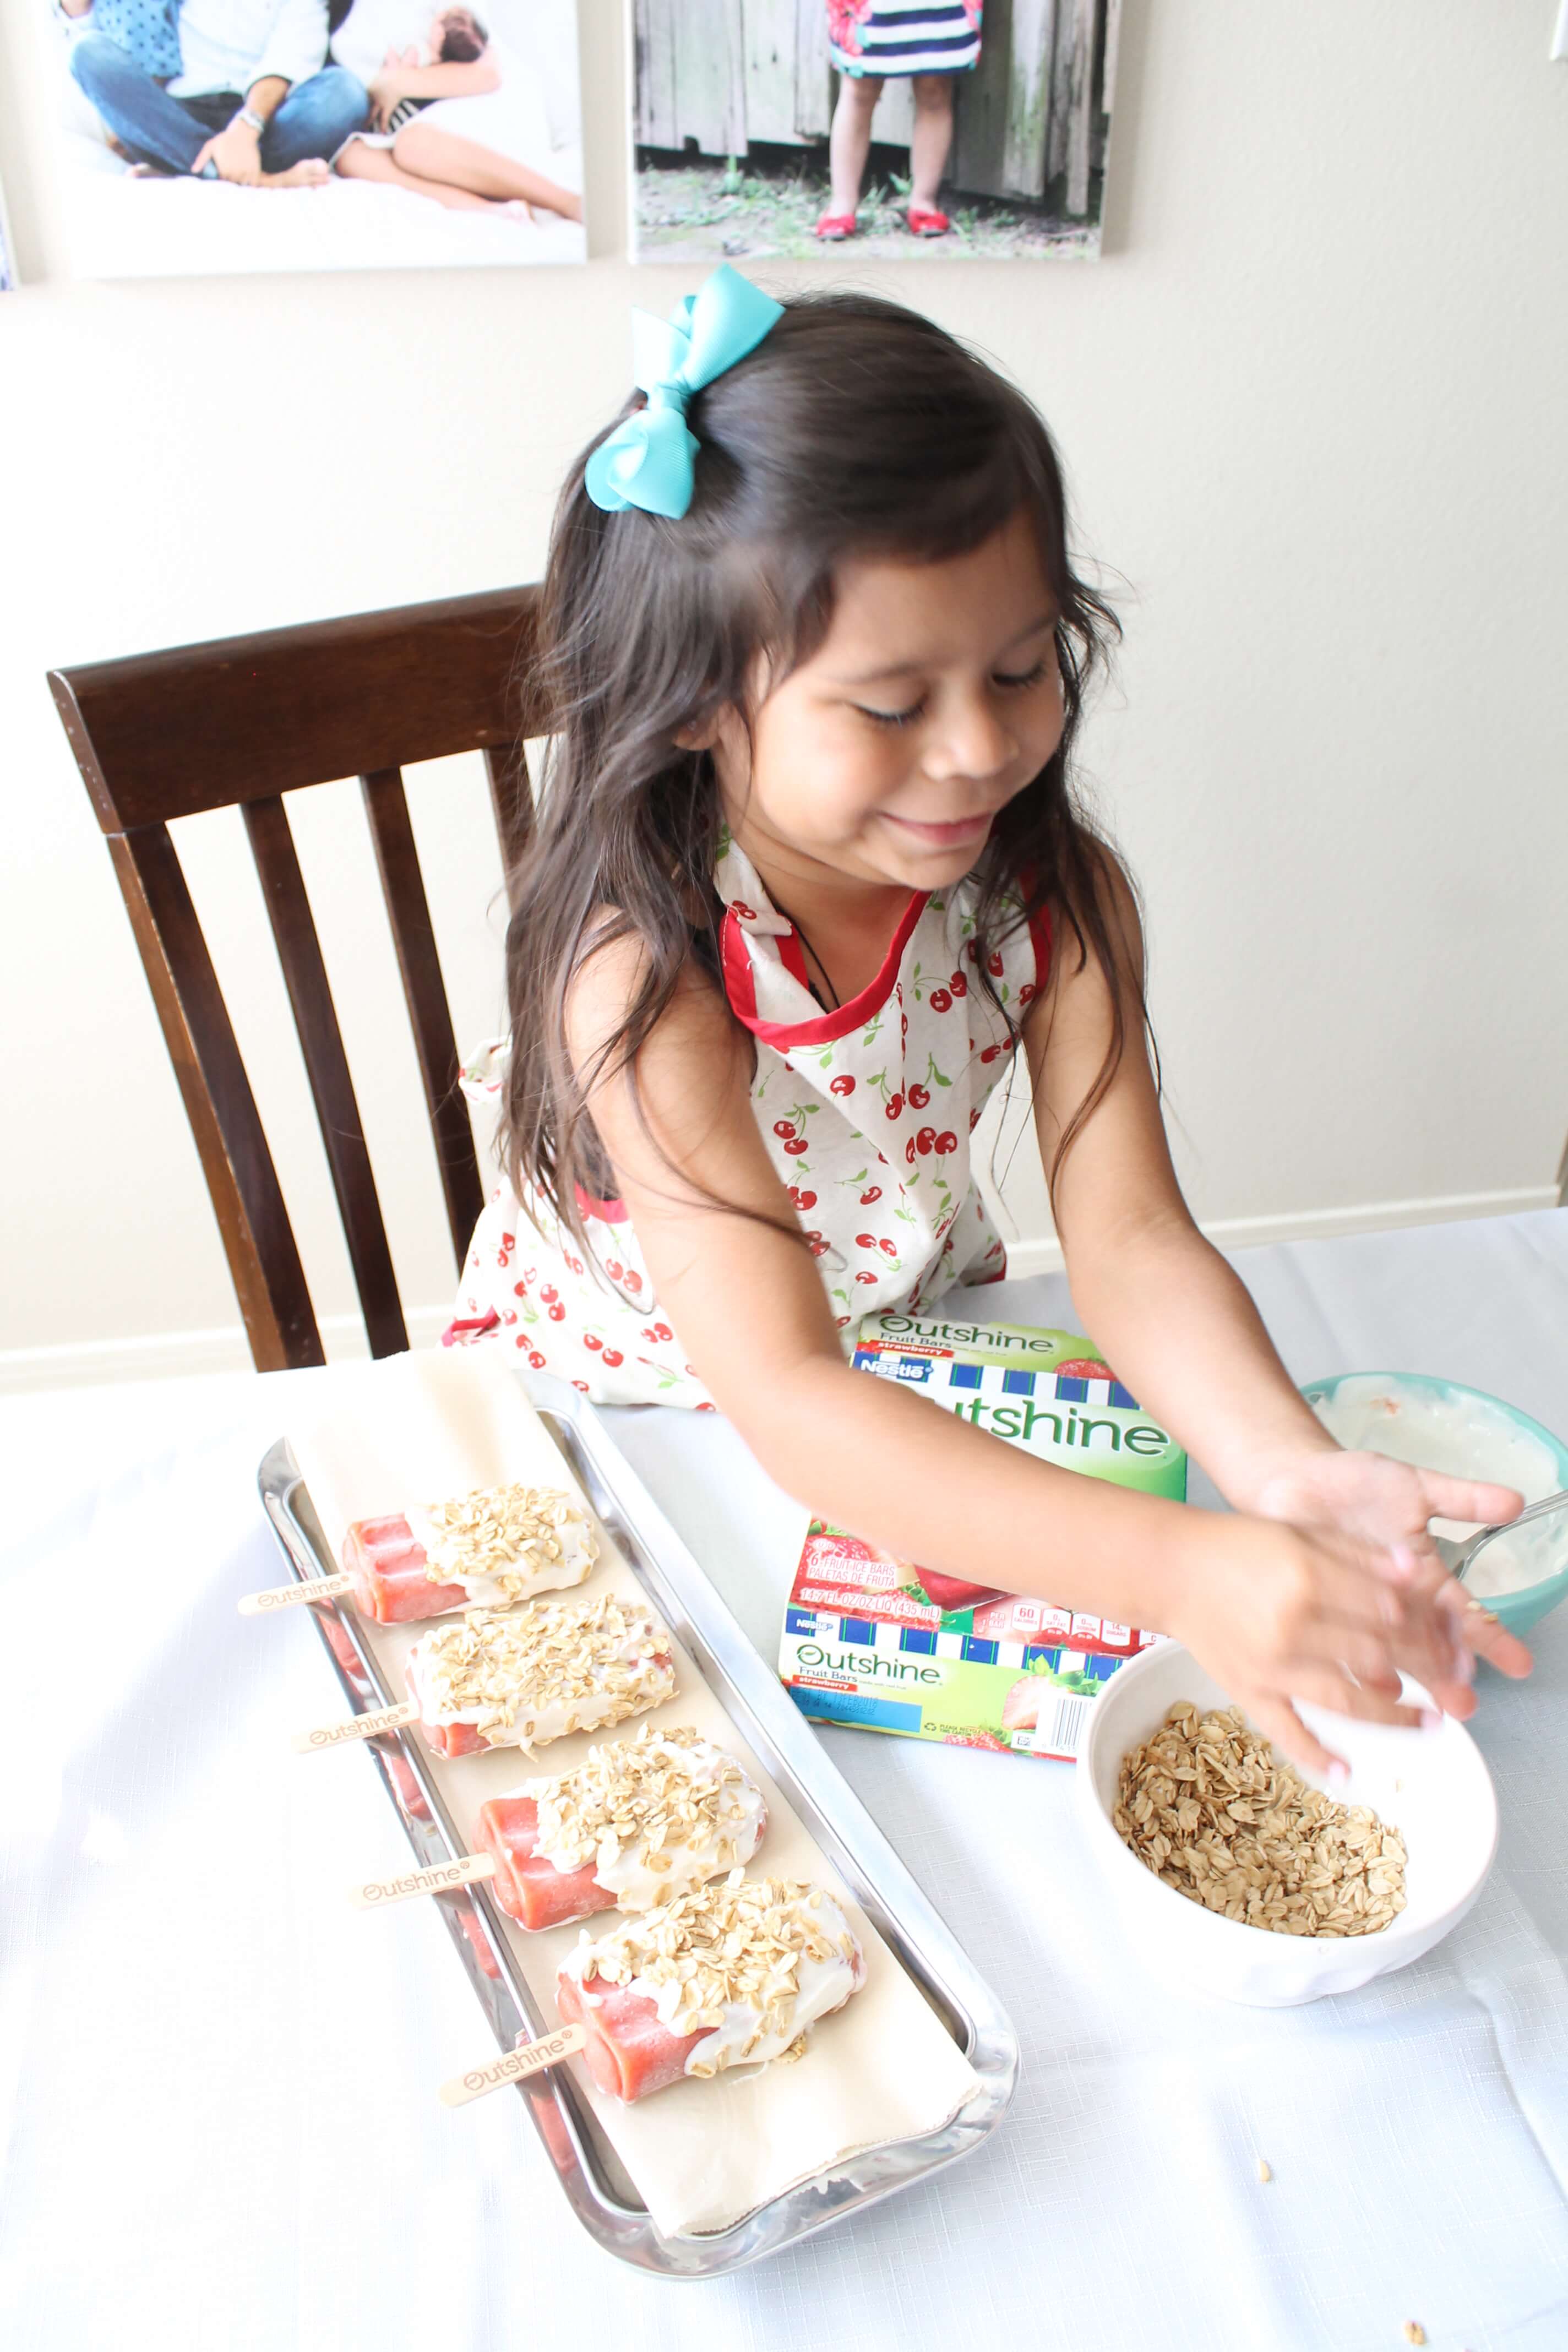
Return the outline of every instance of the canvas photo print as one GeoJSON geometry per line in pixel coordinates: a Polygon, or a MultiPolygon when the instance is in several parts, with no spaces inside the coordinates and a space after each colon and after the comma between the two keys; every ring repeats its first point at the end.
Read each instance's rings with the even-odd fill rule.
{"type": "Polygon", "coordinates": [[[42,94],[58,131],[58,181],[72,265],[79,276],[112,277],[343,268],[563,263],[584,260],[576,0],[41,0],[50,37],[34,45],[51,86],[42,94]]]}
{"type": "Polygon", "coordinates": [[[847,257],[1086,258],[1097,256],[1121,0],[634,0],[634,246],[638,259],[689,263],[844,252],[847,257]]]}

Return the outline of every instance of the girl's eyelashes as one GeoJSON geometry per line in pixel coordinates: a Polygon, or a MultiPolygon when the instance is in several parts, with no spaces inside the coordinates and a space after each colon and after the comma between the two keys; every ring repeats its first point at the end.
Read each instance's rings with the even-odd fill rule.
{"type": "Polygon", "coordinates": [[[910,724],[921,714],[926,706],[926,698],[922,696],[918,701],[902,710],[889,712],[857,705],[856,709],[878,725],[898,728],[910,724]]]}
{"type": "MultiPolygon", "coordinates": [[[[1052,667],[1054,655],[1045,655],[1026,672],[1019,674],[994,673],[994,683],[1005,691],[1026,690],[1043,682],[1052,667]]],[[[902,710],[885,711],[860,705],[854,706],[861,714],[879,726],[900,728],[912,724],[925,709],[927,697],[923,697],[902,710]]]]}
{"type": "Polygon", "coordinates": [[[1005,689],[1015,690],[1026,689],[1042,682],[1054,666],[1054,654],[1042,656],[1027,672],[1020,674],[997,674],[994,682],[1005,689]]]}

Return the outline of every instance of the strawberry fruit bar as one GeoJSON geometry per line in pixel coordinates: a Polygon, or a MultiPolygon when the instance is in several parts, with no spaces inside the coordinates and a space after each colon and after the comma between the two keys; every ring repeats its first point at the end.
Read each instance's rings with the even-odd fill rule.
{"type": "Polygon", "coordinates": [[[512,1484],[474,1490],[453,1500],[350,1525],[343,1547],[343,1569],[353,1580],[353,1599],[359,1610],[384,1624],[432,1618],[469,1607],[508,1607],[542,1591],[564,1589],[583,1582],[597,1559],[597,1541],[586,1513],[565,1491],[512,1484]]]}
{"type": "Polygon", "coordinates": [[[599,1746],[570,1774],[526,1781],[516,1792],[487,1801],[479,1812],[479,1845],[498,1861],[493,1890],[502,1908],[528,1931],[565,1924],[605,1909],[649,1910],[752,1858],[766,1828],[766,1807],[761,1790],[737,1760],[689,1727],[661,1730],[649,1723],[630,1738],[599,1746]]]}
{"type": "Polygon", "coordinates": [[[510,1611],[477,1611],[425,1634],[408,1654],[405,1668],[409,1695],[419,1709],[421,1730],[437,1754],[452,1757],[512,1745],[526,1752],[572,1732],[606,1727],[664,1704],[675,1692],[675,1675],[668,1634],[645,1605],[610,1591],[591,1600],[536,1602],[510,1611]]]}
{"type": "Polygon", "coordinates": [[[863,1953],[838,1902],[825,1890],[785,1879],[749,1879],[738,1869],[728,1877],[641,1915],[596,1940],[584,1933],[558,1973],[556,2000],[562,2019],[585,2030],[584,2060],[598,2088],[626,2103],[651,2095],[687,2076],[707,2078],[733,2064],[755,2065],[802,2054],[805,2033],[818,2020],[842,2007],[866,1980],[863,1953]]]}

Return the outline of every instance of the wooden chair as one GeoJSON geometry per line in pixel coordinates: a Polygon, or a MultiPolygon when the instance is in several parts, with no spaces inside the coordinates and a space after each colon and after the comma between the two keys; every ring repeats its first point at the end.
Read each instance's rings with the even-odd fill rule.
{"type": "Polygon", "coordinates": [[[115,866],[201,1159],[258,1370],[320,1365],[325,1358],[292,1227],[245,1067],[168,826],[172,819],[237,804],[242,812],[297,1028],[373,1356],[407,1348],[405,1325],[354,1091],[282,793],[358,774],[415,1042],[458,1267],[483,1198],[446,992],[404,789],[401,765],[478,749],[484,753],[504,863],[509,872],[531,824],[532,793],[521,744],[543,730],[536,679],[537,589],[526,586],[50,672],[50,686],[115,866]]]}

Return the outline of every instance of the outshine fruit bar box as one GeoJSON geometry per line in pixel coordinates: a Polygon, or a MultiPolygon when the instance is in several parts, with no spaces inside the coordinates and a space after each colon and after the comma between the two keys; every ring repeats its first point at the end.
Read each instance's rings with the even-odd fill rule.
{"type": "MultiPolygon", "coordinates": [[[[796,1704],[812,1719],[1067,1761],[1078,1755],[1095,1696],[1116,1668],[1159,1635],[988,1586],[962,1581],[891,1557],[818,1519],[807,1532],[786,1612],[780,1672],[796,1704]]],[[[1080,1336],[1043,1328],[887,1315],[863,1325],[854,1357],[855,1369],[911,1387],[928,1402],[1062,1467],[1148,1493],[1185,1499],[1187,1462],[1182,1450],[1122,1387],[1093,1345],[1080,1336]]]]}

